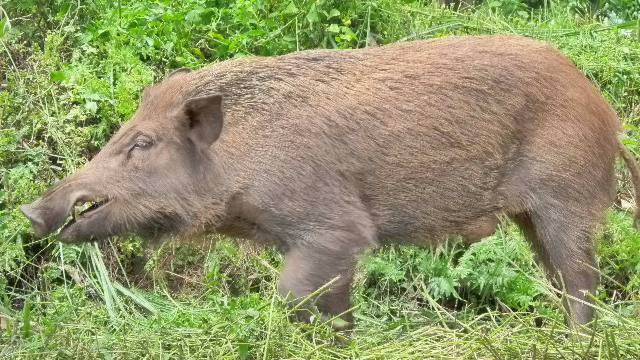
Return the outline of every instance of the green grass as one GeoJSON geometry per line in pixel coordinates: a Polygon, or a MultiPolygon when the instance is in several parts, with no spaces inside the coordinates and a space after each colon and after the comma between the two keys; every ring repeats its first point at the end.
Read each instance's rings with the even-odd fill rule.
{"type": "MultiPolygon", "coordinates": [[[[594,358],[627,359],[640,353],[640,323],[637,318],[640,307],[637,286],[629,282],[624,299],[611,296],[599,299],[595,336],[582,345],[567,342],[566,335],[571,332],[563,325],[563,314],[553,290],[530,260],[530,254],[513,255],[527,246],[513,226],[506,224],[494,236],[474,245],[457,260],[452,260],[453,249],[430,253],[409,247],[370,251],[360,265],[354,288],[354,305],[358,322],[350,347],[334,347],[332,331],[324,324],[305,325],[289,322],[287,305],[277,293],[277,269],[281,264],[282,256],[270,250],[239,246],[228,240],[217,241],[210,251],[200,273],[182,294],[170,294],[165,289],[150,290],[128,289],[117,285],[108,290],[101,284],[99,266],[90,260],[90,273],[70,266],[76,272],[68,283],[45,292],[34,292],[28,303],[31,310],[12,311],[8,329],[0,338],[7,345],[2,354],[8,358],[39,356],[53,358],[244,358],[282,358],[535,358],[572,358],[589,355],[594,358]],[[505,303],[514,301],[508,285],[493,284],[491,299],[473,299],[464,292],[473,293],[479,278],[496,270],[520,274],[522,281],[540,291],[526,303],[527,308],[519,310],[505,303]],[[454,273],[460,273],[455,288],[461,298],[442,296],[439,300],[428,288],[438,271],[418,272],[425,263],[448,263],[454,273]],[[519,264],[510,261],[483,269],[475,267],[476,274],[470,275],[465,255],[484,257],[488,263],[498,263],[508,258],[525,261],[519,264]],[[107,301],[106,291],[112,291],[113,300],[107,301]],[[29,323],[30,329],[27,334],[24,323],[29,323]],[[503,297],[499,289],[508,290],[503,297]],[[121,305],[113,304],[118,297],[121,305]]],[[[624,214],[613,212],[609,216],[609,225],[600,237],[601,253],[607,253],[609,248],[621,249],[619,242],[638,242],[639,235],[632,231],[630,221],[624,214]]],[[[97,252],[91,244],[82,248],[92,260],[97,252]]],[[[616,287],[604,281],[600,292],[616,287]]],[[[638,274],[621,271],[621,276],[638,274]]],[[[602,274],[614,270],[605,266],[602,274]]]]}
{"type": "Polygon", "coordinates": [[[597,313],[594,336],[581,343],[568,342],[560,296],[544,277],[525,241],[513,225],[505,221],[493,236],[470,246],[451,241],[433,250],[404,247],[373,249],[362,257],[353,287],[353,301],[357,324],[350,346],[336,347],[334,333],[324,324],[302,324],[289,321],[290,310],[275,289],[283,256],[270,248],[258,248],[229,239],[210,238],[187,243],[143,244],[135,237],[118,238],[100,244],[62,245],[49,239],[35,239],[16,206],[33,200],[50,184],[81,167],[135,111],[141,90],[169,70],[182,66],[197,67],[237,56],[282,54],[316,47],[343,48],[364,47],[371,38],[379,44],[448,35],[505,33],[526,35],[556,44],[600,88],[626,125],[623,140],[632,151],[639,152],[637,127],[640,123],[640,40],[635,3],[624,0],[601,1],[599,8],[588,7],[586,1],[490,1],[473,11],[452,12],[425,1],[384,0],[356,1],[265,0],[97,1],[85,4],[65,1],[7,0],[0,2],[0,284],[0,358],[200,359],[350,358],[359,359],[405,358],[570,359],[574,358],[621,359],[640,358],[640,234],[632,228],[626,201],[631,198],[625,167],[619,165],[619,205],[609,213],[597,240],[602,282],[595,297],[597,313]],[[622,22],[610,23],[610,9],[617,12],[622,22]]]}

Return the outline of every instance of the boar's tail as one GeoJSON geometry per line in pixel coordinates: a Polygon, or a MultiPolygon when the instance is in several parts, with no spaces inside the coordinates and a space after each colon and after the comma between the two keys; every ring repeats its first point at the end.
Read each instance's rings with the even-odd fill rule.
{"type": "Polygon", "coordinates": [[[620,143],[620,152],[621,156],[624,160],[629,170],[632,180],[635,192],[635,201],[636,209],[634,215],[633,223],[636,228],[640,228],[640,171],[638,167],[638,164],[633,154],[631,154],[624,144],[620,143]]]}

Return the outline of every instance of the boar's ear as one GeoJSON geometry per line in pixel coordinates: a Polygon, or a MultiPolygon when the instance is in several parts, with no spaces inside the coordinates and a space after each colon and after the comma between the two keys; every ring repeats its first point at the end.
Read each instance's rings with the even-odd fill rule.
{"type": "Polygon", "coordinates": [[[188,119],[187,128],[190,138],[200,146],[207,148],[215,141],[219,138],[223,125],[222,100],[222,95],[217,94],[215,95],[210,95],[187,99],[183,105],[183,110],[188,119]]]}
{"type": "Polygon", "coordinates": [[[191,72],[192,70],[188,68],[184,67],[175,70],[168,74],[165,79],[168,79],[176,75],[181,74],[186,74],[191,72]]]}

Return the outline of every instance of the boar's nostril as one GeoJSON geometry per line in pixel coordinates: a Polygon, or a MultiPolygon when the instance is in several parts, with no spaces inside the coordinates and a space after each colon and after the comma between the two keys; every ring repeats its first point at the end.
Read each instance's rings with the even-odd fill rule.
{"type": "Polygon", "coordinates": [[[36,237],[43,237],[49,234],[43,220],[40,216],[39,211],[35,209],[33,205],[29,204],[19,206],[19,209],[30,221],[36,237]]]}

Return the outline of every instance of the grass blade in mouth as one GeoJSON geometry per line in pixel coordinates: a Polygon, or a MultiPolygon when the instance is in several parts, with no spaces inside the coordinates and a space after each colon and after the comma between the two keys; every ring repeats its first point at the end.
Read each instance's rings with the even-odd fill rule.
{"type": "Polygon", "coordinates": [[[108,202],[108,198],[100,197],[93,201],[86,202],[80,201],[76,202],[67,218],[63,227],[67,227],[83,219],[84,215],[100,207],[108,202]]]}
{"type": "Polygon", "coordinates": [[[108,202],[107,198],[100,197],[94,201],[81,203],[79,202],[74,206],[73,211],[73,218],[77,221],[82,218],[83,215],[89,212],[98,208],[108,202]]]}

